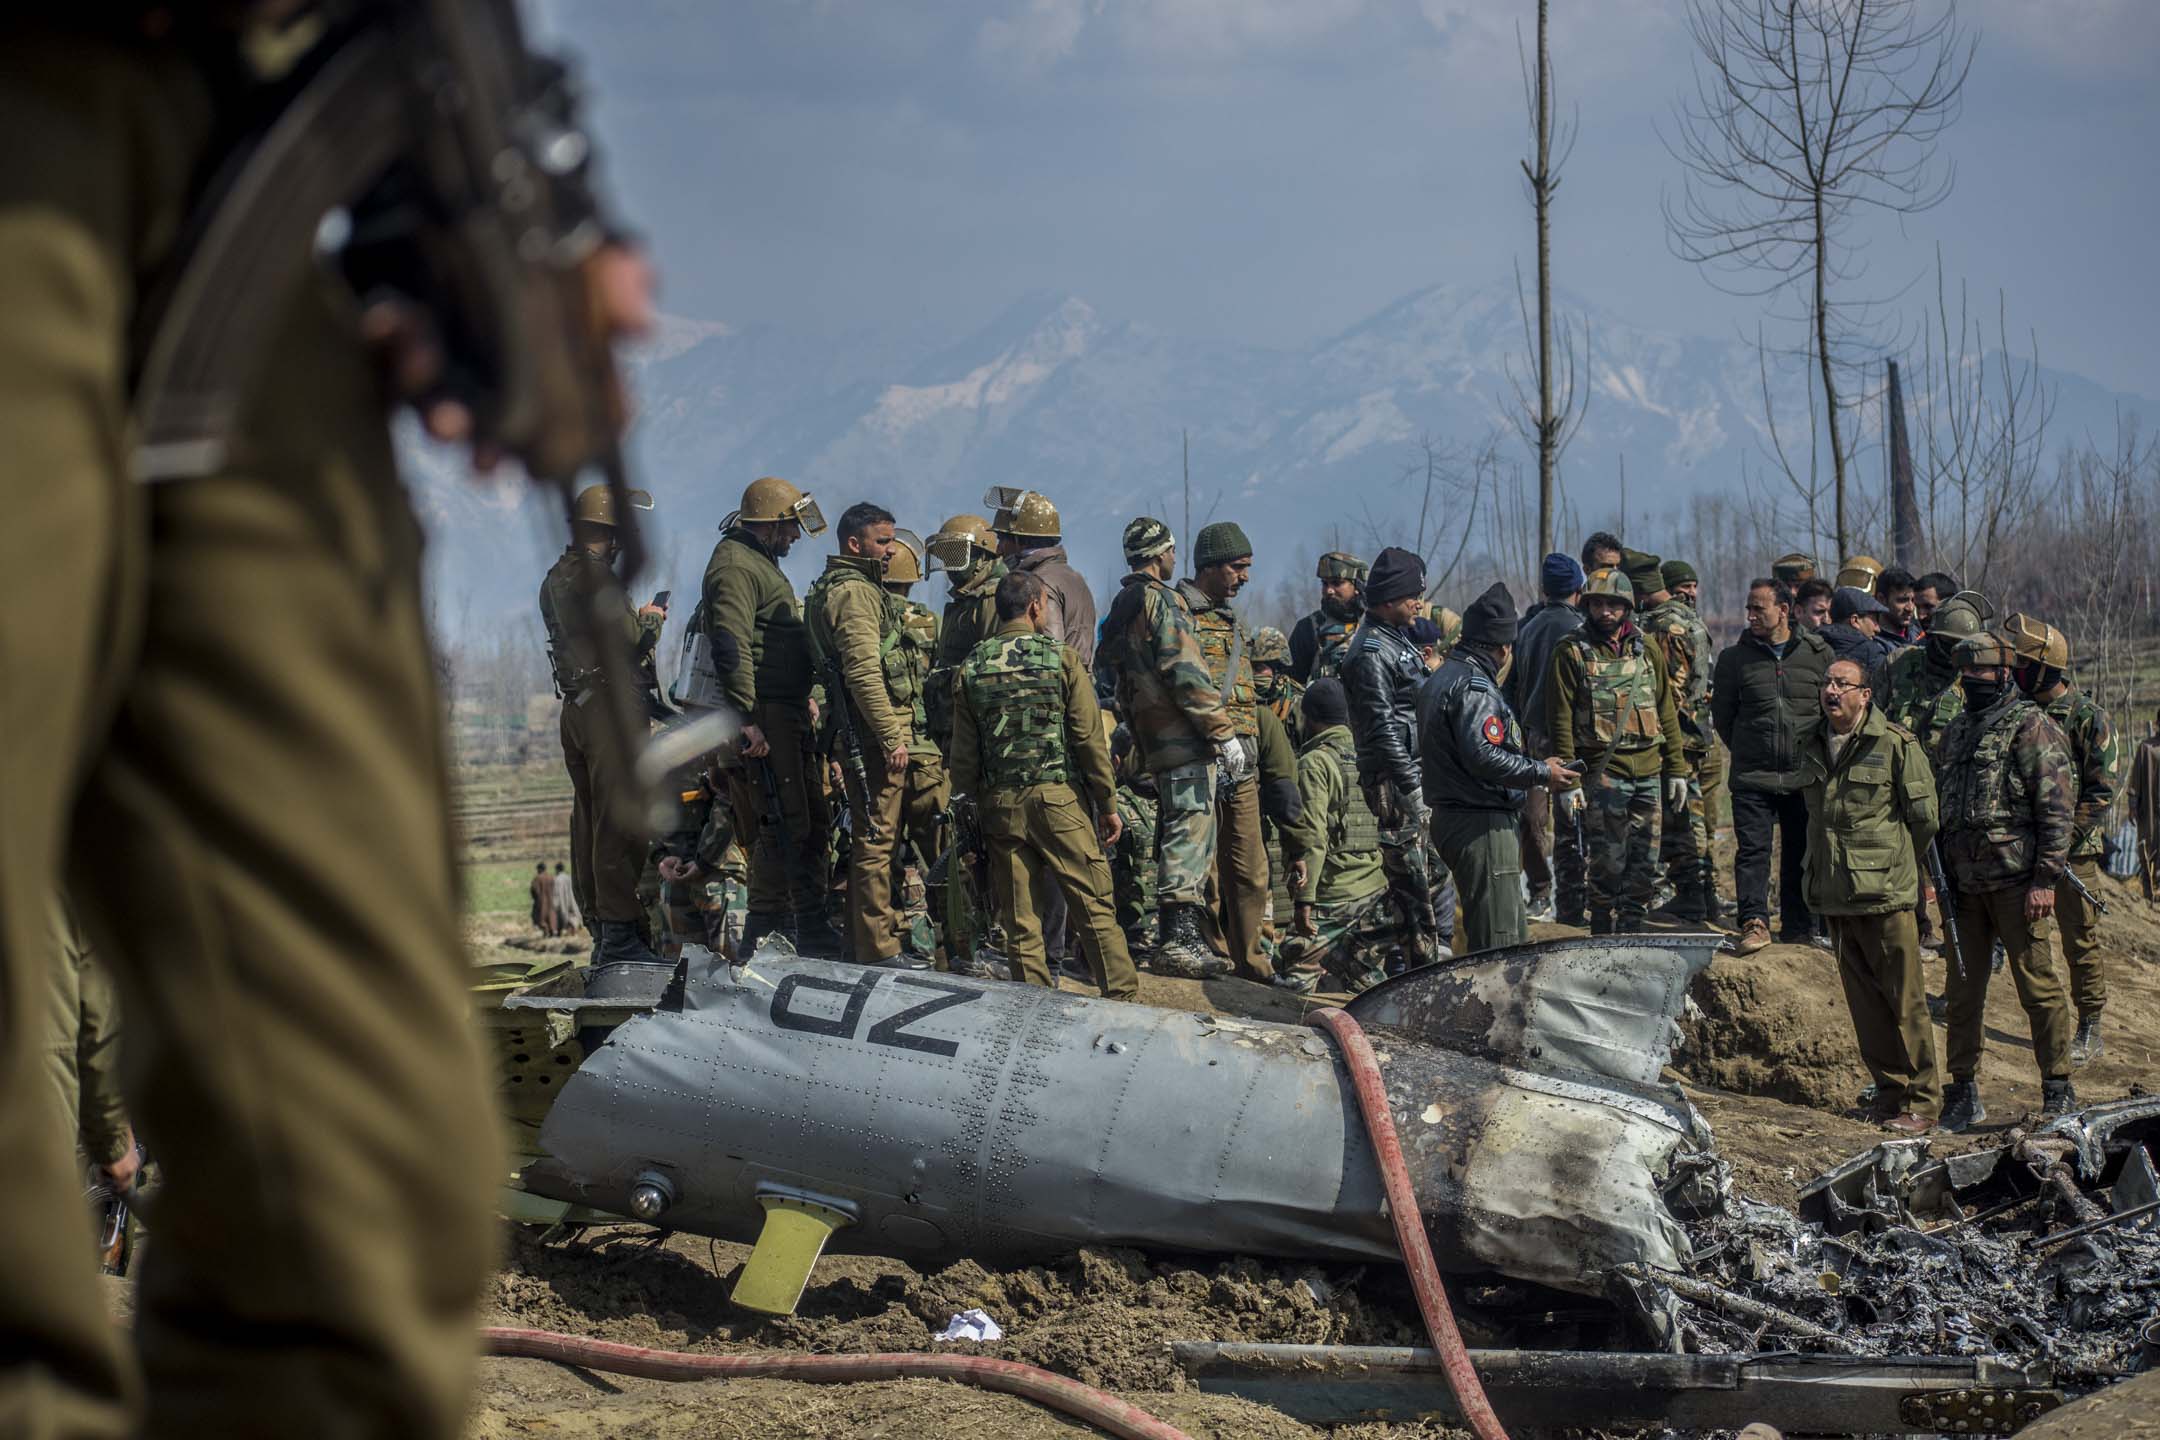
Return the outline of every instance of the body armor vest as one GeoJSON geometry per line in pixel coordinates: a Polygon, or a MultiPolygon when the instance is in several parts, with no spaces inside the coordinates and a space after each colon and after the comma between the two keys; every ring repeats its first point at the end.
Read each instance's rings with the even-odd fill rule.
{"type": "Polygon", "coordinates": [[[813,659],[821,669],[838,654],[826,607],[826,597],[837,584],[864,584],[875,592],[881,607],[879,659],[889,701],[898,713],[909,716],[916,736],[929,733],[924,703],[927,663],[918,674],[906,636],[908,602],[890,592],[866,572],[849,565],[823,570],[805,598],[813,659]]]}
{"type": "Polygon", "coordinates": [[[1071,769],[1066,744],[1061,644],[1051,636],[1030,633],[999,636],[983,641],[960,666],[961,687],[977,723],[984,786],[990,789],[1019,789],[1039,784],[1068,783],[1071,769]]]}
{"type": "MultiPolygon", "coordinates": [[[[570,607],[592,603],[583,595],[582,586],[613,587],[620,592],[620,584],[607,562],[574,547],[557,560],[544,579],[538,601],[545,632],[551,676],[557,695],[573,702],[584,692],[601,687],[606,675],[598,657],[590,653],[589,641],[582,652],[563,620],[563,612],[570,607]],[[589,566],[605,572],[602,577],[586,578],[578,573],[589,566]]],[[[619,601],[627,612],[627,596],[619,601]]]]}
{"type": "Polygon", "coordinates": [[[1206,609],[1193,608],[1193,618],[1201,650],[1220,694],[1234,650],[1238,652],[1236,677],[1227,694],[1226,707],[1235,735],[1242,737],[1256,737],[1258,733],[1257,703],[1250,661],[1244,652],[1246,648],[1236,644],[1238,622],[1234,611],[1225,606],[1206,609]]]}
{"type": "Polygon", "coordinates": [[[1347,731],[1325,734],[1307,748],[1322,752],[1331,759],[1341,778],[1341,798],[1328,822],[1328,843],[1331,854],[1352,855],[1375,854],[1381,849],[1381,827],[1356,780],[1354,748],[1347,731]]]}
{"type": "Polygon", "coordinates": [[[1589,711],[1587,731],[1600,748],[1625,753],[1653,748],[1662,737],[1652,660],[1639,633],[1626,637],[1617,656],[1580,633],[1567,638],[1581,653],[1587,682],[1587,695],[1582,703],[1589,711]]]}
{"type": "Polygon", "coordinates": [[[1656,606],[1642,618],[1641,627],[1659,635],[1666,651],[1666,677],[1676,708],[1692,719],[1698,717],[1708,692],[1709,676],[1696,635],[1702,623],[1683,602],[1672,600],[1656,606]]]}
{"type": "Polygon", "coordinates": [[[1309,679],[1339,677],[1351,637],[1358,622],[1335,619],[1323,609],[1311,613],[1312,632],[1315,643],[1315,655],[1309,679]]]}
{"type": "MultiPolygon", "coordinates": [[[[2004,852],[2005,869],[2018,870],[2028,866],[2034,838],[2028,819],[2031,812],[2031,786],[2012,760],[2017,733],[2037,706],[2021,697],[2002,705],[1981,733],[1968,759],[1949,757],[1941,783],[1941,830],[1945,835],[1968,830],[1983,831],[1991,845],[2004,852]]],[[[1961,725],[1979,727],[1982,718],[1969,715],[1961,718],[1961,725]]]]}
{"type": "Polygon", "coordinates": [[[903,694],[910,697],[918,735],[936,735],[940,732],[931,724],[933,712],[940,709],[931,683],[939,640],[939,624],[936,614],[927,607],[906,597],[898,597],[903,613],[897,642],[887,654],[888,688],[897,703],[903,694]],[[893,688],[897,669],[900,688],[893,688]]]}

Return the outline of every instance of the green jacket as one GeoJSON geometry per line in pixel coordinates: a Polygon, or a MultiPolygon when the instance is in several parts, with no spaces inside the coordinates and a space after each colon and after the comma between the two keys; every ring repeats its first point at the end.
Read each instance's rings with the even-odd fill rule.
{"type": "MultiPolygon", "coordinates": [[[[1065,751],[1069,767],[1067,784],[1099,815],[1109,813],[1115,802],[1115,784],[1107,734],[1091,680],[1076,651],[1059,647],[1065,751]]],[[[984,799],[984,757],[981,734],[998,721],[996,716],[977,713],[967,690],[964,667],[954,673],[954,737],[947,754],[952,792],[984,799]]],[[[1004,623],[984,645],[1012,636],[1033,634],[1022,619],[1004,623]]]]}
{"type": "Polygon", "coordinates": [[[1805,863],[1806,899],[1811,912],[1830,915],[1874,915],[1909,908],[1920,886],[1920,860],[1937,829],[1937,803],[1934,775],[1917,739],[1872,708],[1833,761],[1827,724],[1806,741],[1802,790],[1808,808],[1809,829],[1805,863]]]}
{"type": "Polygon", "coordinates": [[[805,625],[795,592],[775,560],[741,528],[728,531],[716,547],[705,571],[702,594],[703,615],[709,635],[723,630],[732,635],[743,661],[722,678],[729,700],[748,716],[760,703],[804,704],[812,694],[813,670],[805,625]]]}
{"type": "Polygon", "coordinates": [[[1114,686],[1119,711],[1134,733],[1145,769],[1156,772],[1214,759],[1216,745],[1233,734],[1232,720],[1220,694],[1220,683],[1210,671],[1189,606],[1177,589],[1138,572],[1127,575],[1105,621],[1095,668],[1114,686]]]}
{"type": "Polygon", "coordinates": [[[127,1152],[131,1134],[119,1090],[117,1014],[113,985],[101,965],[95,960],[69,906],[56,898],[49,906],[48,986],[43,1039],[47,1070],[54,1087],[50,1100],[57,1118],[92,1163],[113,1164],[127,1152]]]}
{"type": "Polygon", "coordinates": [[[1353,738],[1347,726],[1331,725],[1311,737],[1300,750],[1297,777],[1304,807],[1298,822],[1280,827],[1285,861],[1305,860],[1308,881],[1302,890],[1292,886],[1293,900],[1325,906],[1351,905],[1368,900],[1386,888],[1376,825],[1356,782],[1356,758],[1353,738]]]}
{"type": "Polygon", "coordinates": [[[806,609],[812,656],[821,665],[836,656],[863,745],[883,752],[923,742],[927,723],[902,644],[907,603],[883,588],[881,561],[838,553],[828,557],[825,570],[812,587],[806,609]]]}
{"type": "Polygon", "coordinates": [[[1964,696],[1956,666],[1945,667],[1937,660],[1937,647],[1929,641],[1897,651],[1873,678],[1876,705],[1895,723],[1910,731],[1934,760],[1939,759],[1935,749],[1952,721],[1964,710],[1964,696]]]}
{"type": "Polygon", "coordinates": [[[1687,772],[1682,733],[1676,716],[1662,646],[1625,624],[1610,645],[1598,645],[1587,626],[1562,640],[1555,648],[1547,694],[1547,730],[1556,756],[1564,761],[1585,759],[1592,773],[1602,768],[1633,779],[1684,777],[1687,772]],[[1618,688],[1593,684],[1589,669],[1593,656],[1600,667],[1624,674],[1618,688]]]}
{"type": "Polygon", "coordinates": [[[2066,689],[2062,694],[2041,703],[2043,710],[2060,728],[2069,744],[2077,779],[2075,812],[2069,858],[2073,862],[2099,859],[2104,851],[2104,822],[2121,786],[2124,764],[2120,734],[2103,708],[2082,690],[2066,689]]]}
{"type": "Polygon", "coordinates": [[[539,607],[548,645],[553,681],[559,693],[570,699],[599,684],[605,673],[601,656],[594,648],[595,643],[620,645],[634,671],[647,666],[660,634],[660,620],[639,616],[608,559],[575,544],[565,550],[545,576],[539,595],[539,607]],[[581,624],[575,613],[582,608],[596,617],[589,631],[581,624]]]}

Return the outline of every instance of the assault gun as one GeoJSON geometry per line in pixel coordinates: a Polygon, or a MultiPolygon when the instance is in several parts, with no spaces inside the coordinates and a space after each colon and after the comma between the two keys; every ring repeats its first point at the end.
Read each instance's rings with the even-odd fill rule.
{"type": "Polygon", "coordinates": [[[854,783],[855,791],[863,799],[863,811],[857,818],[866,836],[872,839],[882,838],[881,830],[874,815],[869,813],[871,796],[864,750],[838,655],[827,655],[823,665],[827,689],[827,709],[832,717],[832,735],[839,749],[839,758],[846,777],[854,783]]]}
{"type": "Polygon", "coordinates": [[[2096,912],[2103,915],[2109,913],[2109,906],[2066,864],[2063,874],[2063,879],[2083,900],[2094,908],[2096,912]]]}
{"type": "Polygon", "coordinates": [[[1949,948],[1950,963],[1959,978],[1964,978],[1962,949],[1959,943],[1955,918],[1956,906],[1955,895],[1949,884],[1936,841],[1931,839],[1925,853],[1924,860],[1929,880],[1936,894],[1944,928],[1944,936],[1949,948]]]}
{"type": "MultiPolygon", "coordinates": [[[[568,70],[527,46],[516,0],[379,0],[366,6],[308,7],[289,29],[321,23],[323,32],[295,63],[238,104],[245,128],[198,196],[169,262],[147,283],[130,354],[138,478],[181,481],[249,460],[240,423],[275,357],[281,327],[325,269],[340,270],[358,297],[389,289],[426,310],[446,354],[444,389],[471,412],[473,443],[519,461],[533,480],[558,492],[566,524],[580,477],[596,475],[613,493],[625,580],[639,571],[644,555],[619,442],[627,413],[595,284],[611,232],[591,189],[593,146],[580,124],[568,70]]],[[[638,674],[618,647],[591,644],[607,672],[595,728],[628,765],[647,733],[638,674]]],[[[584,612],[563,618],[579,635],[597,640],[602,617],[584,612]]],[[[628,825],[647,809],[647,796],[620,795],[628,825]]]]}
{"type": "Polygon", "coordinates": [[[930,883],[943,885],[947,950],[954,968],[968,974],[988,973],[976,958],[976,948],[987,926],[986,918],[993,913],[987,851],[975,802],[971,796],[955,795],[945,814],[950,837],[945,852],[930,866],[930,883]]]}
{"type": "MultiPolygon", "coordinates": [[[[100,1178],[90,1185],[85,1197],[93,1216],[100,1270],[105,1275],[126,1276],[131,1263],[137,1222],[130,1204],[130,1193],[119,1191],[108,1181],[100,1178]]],[[[135,1144],[138,1186],[146,1153],[138,1140],[135,1144]]]]}

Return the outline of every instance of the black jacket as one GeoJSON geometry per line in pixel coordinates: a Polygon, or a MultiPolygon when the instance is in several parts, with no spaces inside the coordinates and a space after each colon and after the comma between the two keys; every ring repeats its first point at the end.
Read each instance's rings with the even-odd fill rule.
{"type": "Polygon", "coordinates": [[[1427,676],[1420,650],[1403,632],[1367,617],[1361,621],[1350,641],[1341,676],[1345,688],[1360,785],[1369,790],[1385,780],[1406,796],[1421,790],[1421,778],[1416,755],[1416,696],[1419,685],[1427,676]]]}
{"type": "Polygon", "coordinates": [[[1533,754],[1550,754],[1550,737],[1543,734],[1543,718],[1546,712],[1546,688],[1550,677],[1552,657],[1560,642],[1581,628],[1584,618],[1579,608],[1564,601],[1545,600],[1525,614],[1515,642],[1513,665],[1502,692],[1518,717],[1522,717],[1528,746],[1533,754]]]}
{"type": "Polygon", "coordinates": [[[1871,637],[1863,634],[1854,626],[1848,622],[1826,625],[1816,632],[1832,649],[1834,658],[1854,661],[1860,665],[1863,675],[1872,679],[1897,648],[1894,643],[1879,636],[1871,637]]]}
{"type": "Polygon", "coordinates": [[[1423,686],[1418,697],[1421,760],[1426,802],[1434,809],[1520,811],[1530,788],[1542,783],[1546,768],[1526,753],[1522,729],[1483,656],[1459,645],[1423,686]]]}
{"type": "Polygon", "coordinates": [[[1712,716],[1719,738],[1730,749],[1729,784],[1735,789],[1791,793],[1800,789],[1804,776],[1804,744],[1822,725],[1821,690],[1829,664],[1837,657],[1819,633],[1797,631],[1783,659],[1750,632],[1719,654],[1713,673],[1712,716]]]}

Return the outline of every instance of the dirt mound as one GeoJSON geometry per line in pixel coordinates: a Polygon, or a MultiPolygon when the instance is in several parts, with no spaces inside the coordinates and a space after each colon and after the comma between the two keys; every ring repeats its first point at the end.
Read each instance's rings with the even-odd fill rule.
{"type": "Polygon", "coordinates": [[[1835,957],[1811,946],[1774,945],[1749,957],[1720,954],[1690,988],[1698,1012],[1681,1021],[1687,1044],[1674,1061],[1677,1070],[1701,1085],[1827,1110],[1845,1109],[1869,1079],[1858,1059],[1835,957]]]}
{"type": "Polygon", "coordinates": [[[2018,1433],[2030,1440],[2160,1440],[2160,1373],[2148,1373],[2087,1397],[2038,1420],[2018,1433]]]}

